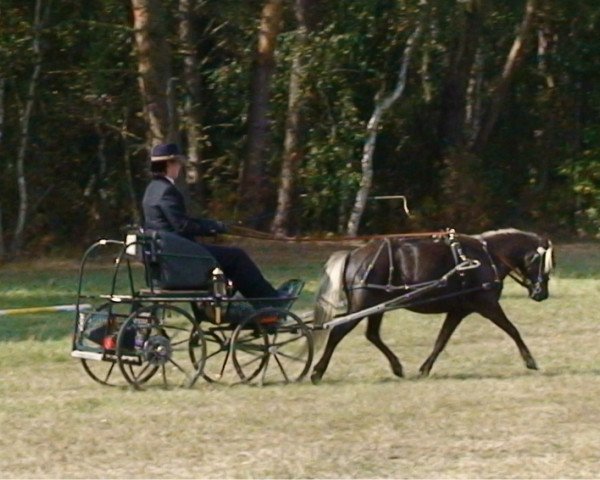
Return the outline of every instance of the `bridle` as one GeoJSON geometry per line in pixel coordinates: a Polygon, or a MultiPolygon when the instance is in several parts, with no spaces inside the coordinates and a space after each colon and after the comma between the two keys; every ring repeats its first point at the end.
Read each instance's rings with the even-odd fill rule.
{"type": "Polygon", "coordinates": [[[508,275],[515,281],[529,290],[535,291],[540,289],[545,277],[550,274],[554,267],[553,260],[553,250],[552,243],[548,240],[548,248],[538,246],[533,256],[525,262],[525,272],[520,267],[512,265],[504,259],[500,259],[502,263],[506,265],[509,269],[508,275]],[[539,261],[537,275],[534,281],[525,273],[529,267],[537,261],[539,261]]]}

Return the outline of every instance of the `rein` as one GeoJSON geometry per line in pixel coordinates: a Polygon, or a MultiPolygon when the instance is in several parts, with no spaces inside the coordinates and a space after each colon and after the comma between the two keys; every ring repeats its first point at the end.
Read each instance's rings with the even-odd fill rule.
{"type": "Polygon", "coordinates": [[[336,243],[347,242],[368,241],[376,239],[397,238],[405,237],[410,238],[445,237],[450,235],[450,231],[444,230],[426,232],[410,233],[384,234],[357,236],[341,236],[343,235],[322,237],[298,236],[291,237],[276,235],[237,225],[230,225],[230,231],[228,235],[236,237],[291,243],[336,243]]]}

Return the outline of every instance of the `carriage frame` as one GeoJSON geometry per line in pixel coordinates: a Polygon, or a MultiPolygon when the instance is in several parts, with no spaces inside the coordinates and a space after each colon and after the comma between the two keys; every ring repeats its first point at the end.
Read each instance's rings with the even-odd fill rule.
{"type": "MultiPolygon", "coordinates": [[[[155,385],[163,387],[191,387],[201,378],[209,382],[244,383],[289,383],[301,380],[309,372],[314,352],[311,332],[306,322],[290,310],[305,282],[294,279],[289,282],[290,295],[284,299],[263,298],[251,300],[271,304],[256,309],[244,298],[235,294],[228,285],[209,277],[201,288],[171,290],[157,287],[157,277],[160,273],[160,259],[152,253],[154,237],[144,233],[128,234],[124,241],[103,239],[92,244],[83,255],[80,265],[71,356],[80,360],[84,369],[93,380],[105,385],[129,385],[141,389],[155,385]],[[106,293],[86,292],[91,259],[107,257],[114,263],[106,293]],[[91,309],[81,308],[91,303],[91,309]]],[[[203,261],[189,256],[182,261],[203,261]]]]}

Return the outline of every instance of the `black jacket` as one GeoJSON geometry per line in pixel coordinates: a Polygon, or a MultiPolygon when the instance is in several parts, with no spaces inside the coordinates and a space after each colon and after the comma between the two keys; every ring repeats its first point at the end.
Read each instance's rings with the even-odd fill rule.
{"type": "Polygon", "coordinates": [[[144,228],[153,230],[174,232],[184,237],[191,239],[198,236],[208,236],[226,232],[223,223],[212,220],[187,217],[183,195],[166,177],[155,177],[147,187],[143,199],[144,228]]]}

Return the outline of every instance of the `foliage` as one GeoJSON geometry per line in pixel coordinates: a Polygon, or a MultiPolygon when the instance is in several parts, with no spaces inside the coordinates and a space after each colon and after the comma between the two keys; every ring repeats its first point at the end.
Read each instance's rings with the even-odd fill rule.
{"type": "MultiPolygon", "coordinates": [[[[522,69],[518,71],[488,146],[479,156],[448,177],[439,130],[444,82],[448,75],[449,59],[462,17],[470,2],[443,1],[432,4],[427,31],[409,72],[406,93],[382,123],[374,159],[374,195],[405,194],[415,215],[408,220],[395,206],[369,203],[362,228],[366,233],[454,226],[454,212],[462,212],[465,228],[479,228],[482,218],[491,226],[511,225],[570,234],[598,235],[599,74],[600,42],[597,35],[600,8],[595,0],[553,1],[543,3],[522,69]],[[470,214],[472,204],[452,204],[451,185],[480,188],[486,194],[485,212],[470,214]],[[541,51],[538,33],[544,31],[549,44],[541,51]],[[469,176],[476,167],[476,175],[462,183],[461,175],[469,176]]],[[[26,241],[29,250],[46,251],[61,245],[119,233],[121,227],[134,220],[146,179],[146,126],[142,118],[129,3],[115,0],[80,2],[50,2],[48,24],[44,27],[42,79],[36,100],[25,169],[30,200],[26,241]],[[130,167],[131,179],[123,174],[130,167]]],[[[393,85],[405,41],[417,17],[420,2],[388,0],[335,0],[312,2],[319,25],[302,48],[294,40],[296,24],[289,1],[279,41],[271,107],[273,144],[266,159],[274,203],[283,143],[291,62],[296,53],[306,60],[304,158],[298,173],[294,231],[337,231],[345,224],[360,177],[359,159],[376,93],[393,85]]],[[[202,87],[204,204],[200,206],[204,214],[234,219],[239,177],[246,140],[249,77],[262,1],[198,0],[194,25],[200,37],[196,46],[202,87]]],[[[16,222],[18,198],[14,164],[19,144],[19,122],[33,65],[31,50],[33,5],[15,0],[3,0],[0,10],[0,75],[5,83],[0,145],[1,230],[8,245],[16,222]]],[[[483,107],[504,63],[522,15],[524,1],[485,3],[483,31],[480,37],[481,103],[483,107]]],[[[165,19],[174,54],[174,77],[181,79],[182,57],[177,38],[177,1],[167,1],[165,19]]],[[[183,99],[183,85],[177,80],[178,94],[183,99]]]]}

